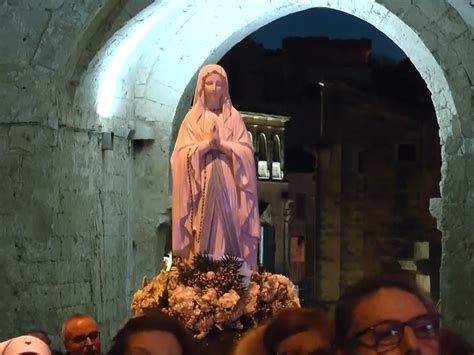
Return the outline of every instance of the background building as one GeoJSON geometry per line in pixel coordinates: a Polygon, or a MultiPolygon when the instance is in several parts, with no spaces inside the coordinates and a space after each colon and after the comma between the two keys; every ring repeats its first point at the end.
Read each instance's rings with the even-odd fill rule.
{"type": "Polygon", "coordinates": [[[259,207],[261,222],[261,237],[258,261],[261,269],[271,272],[287,273],[289,269],[288,252],[288,227],[289,213],[288,184],[286,180],[285,171],[284,149],[285,145],[285,124],[290,117],[248,112],[240,112],[246,125],[254,145],[258,184],[257,188],[259,200],[259,207]]]}
{"type": "Polygon", "coordinates": [[[438,126],[426,85],[408,59],[395,63],[377,61],[371,57],[371,42],[367,40],[331,40],[327,38],[286,38],[281,49],[267,50],[248,38],[226,54],[220,63],[229,71],[233,101],[238,107],[258,109],[291,115],[292,119],[286,122],[285,145],[271,142],[271,125],[260,120],[260,128],[251,131],[255,141],[260,197],[264,215],[268,215],[267,207],[272,209],[271,223],[262,224],[267,235],[275,235],[267,245],[275,245],[275,271],[285,273],[300,286],[302,296],[307,305],[317,305],[332,308],[342,289],[365,275],[410,268],[414,274],[423,272],[430,278],[429,289],[436,300],[439,295],[439,275],[441,236],[427,207],[431,198],[439,196],[440,165],[438,126]],[[273,184],[270,161],[286,146],[285,174],[288,194],[286,203],[290,211],[273,213],[274,204],[269,202],[269,187],[274,186],[274,201],[281,201],[278,188],[273,184]],[[415,246],[424,241],[431,253],[423,263],[422,271],[413,263],[415,246]],[[287,228],[287,233],[275,233],[272,226],[276,223],[287,228]]]}

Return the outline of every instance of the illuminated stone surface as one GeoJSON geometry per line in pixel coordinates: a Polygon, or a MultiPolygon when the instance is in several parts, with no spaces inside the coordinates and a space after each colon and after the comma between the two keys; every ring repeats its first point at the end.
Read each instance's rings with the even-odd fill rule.
{"type": "MultiPolygon", "coordinates": [[[[58,346],[61,321],[69,314],[78,311],[92,313],[98,320],[106,340],[128,314],[127,305],[143,274],[156,274],[164,244],[163,227],[157,239],[155,229],[169,222],[170,195],[168,161],[177,117],[183,117],[190,100],[192,78],[203,63],[216,61],[239,40],[273,20],[297,11],[319,6],[343,11],[361,18],[377,27],[403,49],[420,72],[431,92],[439,123],[442,146],[442,197],[432,201],[431,208],[443,233],[442,290],[444,322],[457,327],[473,340],[474,310],[469,304],[474,288],[474,262],[471,257],[474,250],[474,178],[473,111],[474,53],[473,33],[458,12],[445,1],[365,0],[208,1],[198,6],[198,1],[178,1],[52,0],[40,2],[6,1],[0,4],[0,180],[0,244],[2,273],[0,339],[30,328],[45,328],[58,346]],[[154,140],[135,143],[116,135],[112,151],[101,151],[100,131],[123,132],[134,127],[134,118],[149,121],[154,140]],[[143,31],[126,51],[123,46],[135,31],[143,31]],[[148,19],[154,19],[149,32],[144,31],[148,19]],[[98,96],[104,106],[98,115],[98,96]]],[[[337,241],[322,241],[333,248],[337,241]]]]}

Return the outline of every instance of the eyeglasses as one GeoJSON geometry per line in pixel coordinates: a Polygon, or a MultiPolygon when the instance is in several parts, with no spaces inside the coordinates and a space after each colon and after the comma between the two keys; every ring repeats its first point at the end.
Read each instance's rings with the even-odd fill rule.
{"type": "Polygon", "coordinates": [[[296,350],[291,350],[275,354],[278,355],[330,355],[333,353],[328,349],[319,349],[311,351],[308,352],[303,350],[295,349],[296,350]]]}
{"type": "Polygon", "coordinates": [[[84,334],[78,335],[72,338],[72,341],[77,344],[84,343],[82,342],[86,341],[88,337],[90,340],[94,340],[98,338],[100,336],[100,332],[98,331],[93,331],[88,334],[84,334]]]}
{"type": "Polygon", "coordinates": [[[375,350],[379,353],[390,351],[397,347],[403,337],[405,327],[407,326],[411,328],[415,336],[419,339],[436,339],[439,334],[439,323],[441,316],[437,314],[426,314],[414,318],[406,322],[396,321],[384,321],[363,330],[355,334],[351,339],[361,345],[371,349],[375,350]],[[371,334],[372,342],[371,343],[367,343],[360,340],[361,337],[369,333],[371,334]]]}

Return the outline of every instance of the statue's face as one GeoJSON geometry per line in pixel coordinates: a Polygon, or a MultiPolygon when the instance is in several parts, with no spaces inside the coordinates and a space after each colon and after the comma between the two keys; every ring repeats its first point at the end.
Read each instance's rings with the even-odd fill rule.
{"type": "Polygon", "coordinates": [[[205,77],[204,82],[204,90],[206,102],[209,104],[219,102],[223,94],[224,80],[221,75],[215,73],[211,73],[205,77]]]}

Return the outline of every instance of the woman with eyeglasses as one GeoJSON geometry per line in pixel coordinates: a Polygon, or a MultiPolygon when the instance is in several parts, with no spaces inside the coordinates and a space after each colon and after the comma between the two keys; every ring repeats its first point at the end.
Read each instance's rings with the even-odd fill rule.
{"type": "Polygon", "coordinates": [[[431,301],[416,285],[408,276],[397,276],[387,275],[363,280],[347,290],[338,301],[335,319],[335,342],[338,355],[371,355],[380,354],[393,355],[397,354],[412,355],[439,355],[439,335],[440,317],[431,301]]]}

